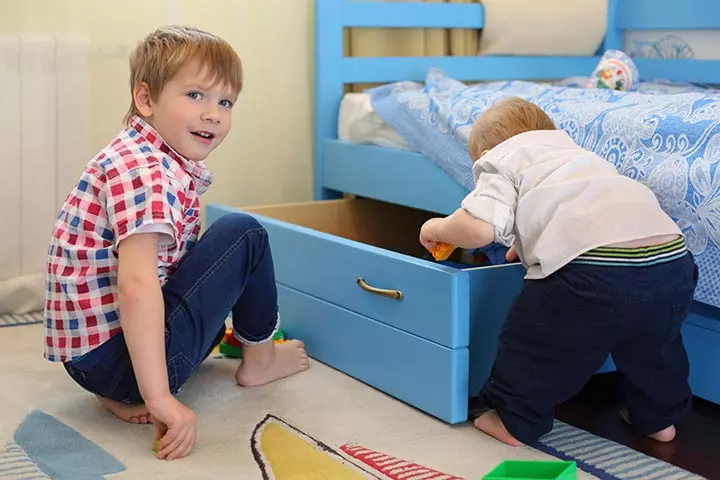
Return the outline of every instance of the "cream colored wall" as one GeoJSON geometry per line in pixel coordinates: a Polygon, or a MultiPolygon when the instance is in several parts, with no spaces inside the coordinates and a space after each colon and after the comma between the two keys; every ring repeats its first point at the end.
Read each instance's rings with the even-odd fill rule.
{"type": "Polygon", "coordinates": [[[3,0],[0,32],[73,30],[87,33],[91,38],[94,54],[91,61],[91,91],[77,93],[91,95],[91,142],[93,151],[103,147],[122,127],[122,118],[129,101],[127,55],[137,40],[156,27],[170,23],[184,23],[207,29],[224,37],[236,48],[244,63],[246,84],[233,113],[233,128],[229,136],[207,161],[215,173],[215,183],[204,197],[204,202],[219,202],[235,205],[250,205],[308,200],[312,197],[311,130],[312,126],[311,65],[311,0],[210,0],[203,6],[195,0],[124,0],[120,2],[97,0],[3,0]]]}

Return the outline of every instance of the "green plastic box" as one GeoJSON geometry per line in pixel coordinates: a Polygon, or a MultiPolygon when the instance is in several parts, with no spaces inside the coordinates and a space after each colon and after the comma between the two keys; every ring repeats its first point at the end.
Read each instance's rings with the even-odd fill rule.
{"type": "Polygon", "coordinates": [[[493,470],[484,476],[482,480],[577,480],[577,467],[575,462],[563,461],[504,461],[493,470]]]}

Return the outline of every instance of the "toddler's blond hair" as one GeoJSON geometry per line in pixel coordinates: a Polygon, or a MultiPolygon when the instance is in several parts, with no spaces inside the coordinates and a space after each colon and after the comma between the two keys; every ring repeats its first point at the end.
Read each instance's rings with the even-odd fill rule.
{"type": "Polygon", "coordinates": [[[475,121],[471,129],[468,148],[472,161],[475,162],[485,150],[490,150],[510,138],[521,133],[537,130],[556,130],[556,126],[547,114],[540,108],[534,104],[518,97],[509,97],[496,103],[484,111],[475,121]]]}
{"type": "Polygon", "coordinates": [[[131,104],[124,120],[127,124],[132,116],[138,114],[132,94],[136,86],[143,82],[147,83],[151,99],[156,100],[164,87],[188,61],[198,60],[212,84],[220,83],[229,86],[237,97],[242,88],[243,76],[241,60],[228,42],[215,35],[193,27],[172,25],[160,28],[147,35],[136,47],[130,55],[130,78],[131,104]]]}

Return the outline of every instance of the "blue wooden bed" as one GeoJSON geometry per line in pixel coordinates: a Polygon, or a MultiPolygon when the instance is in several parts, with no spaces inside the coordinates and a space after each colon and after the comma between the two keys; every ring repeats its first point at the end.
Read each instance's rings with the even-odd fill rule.
{"type": "MultiPolygon", "coordinates": [[[[477,394],[492,365],[498,331],[525,273],[519,265],[485,264],[469,268],[430,261],[417,244],[418,227],[430,216],[453,212],[467,192],[468,188],[421,151],[344,142],[338,139],[338,111],[346,84],[428,81],[428,70],[439,69],[452,80],[461,82],[520,81],[548,81],[591,73],[604,49],[623,48],[623,32],[633,30],[697,30],[720,29],[720,3],[712,0],[609,0],[608,32],[598,55],[586,57],[469,57],[356,58],[343,57],[343,28],[483,28],[483,8],[480,4],[386,3],[339,0],[315,0],[314,113],[314,201],[295,204],[253,207],[208,205],[207,218],[210,223],[228,212],[243,211],[256,216],[269,231],[277,270],[278,293],[284,326],[290,335],[304,340],[311,356],[423,411],[454,424],[467,419],[467,399],[477,394]]],[[[716,371],[720,366],[720,307],[697,300],[683,332],[691,359],[691,383],[695,395],[720,404],[720,383],[716,371]]],[[[689,59],[636,59],[642,78],[684,82],[720,83],[720,61],[689,59]]],[[[720,109],[708,118],[720,138],[720,109]]],[[[710,161],[703,171],[714,177],[716,165],[710,161]]],[[[696,108],[712,104],[700,96],[696,108]]]]}

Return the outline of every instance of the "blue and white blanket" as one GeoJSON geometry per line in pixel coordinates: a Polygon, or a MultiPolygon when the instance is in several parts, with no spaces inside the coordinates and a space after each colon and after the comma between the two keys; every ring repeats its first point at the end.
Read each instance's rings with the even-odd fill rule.
{"type": "Polygon", "coordinates": [[[418,151],[434,162],[459,184],[469,190],[473,188],[470,157],[467,152],[468,135],[474,119],[489,106],[508,96],[518,96],[538,105],[550,115],[558,127],[568,132],[578,144],[596,153],[616,166],[621,173],[642,182],[653,190],[663,207],[682,228],[701,273],[695,299],[720,308],[720,162],[720,92],[692,85],[650,84],[631,92],[578,88],[570,81],[561,86],[520,81],[494,82],[466,85],[437,70],[430,69],[424,84],[416,82],[397,82],[370,90],[373,108],[380,117],[418,151]]]}

